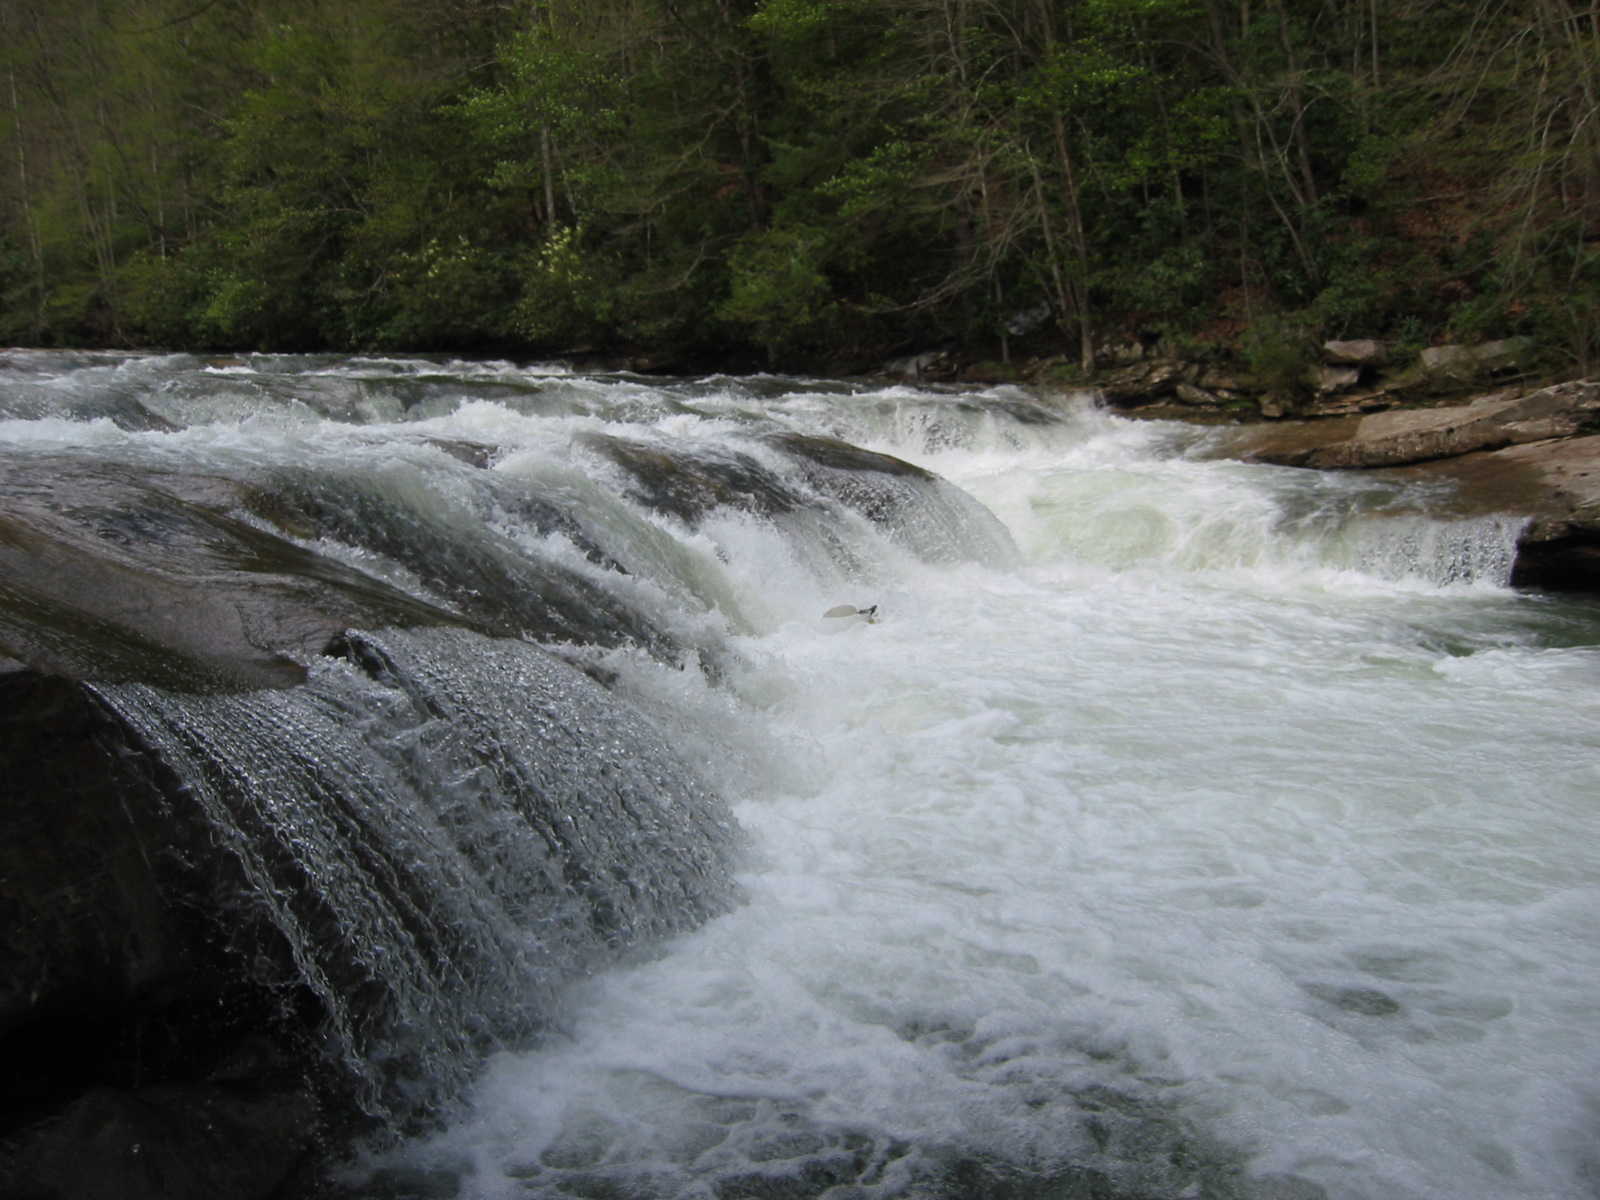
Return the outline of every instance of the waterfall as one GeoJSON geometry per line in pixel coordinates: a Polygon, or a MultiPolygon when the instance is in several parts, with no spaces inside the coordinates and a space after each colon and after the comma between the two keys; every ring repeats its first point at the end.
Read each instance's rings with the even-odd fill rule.
{"type": "Polygon", "coordinates": [[[402,1092],[414,1103],[449,1095],[480,1055],[496,1045],[526,1043],[548,1018],[553,991],[615,951],[691,926],[728,906],[732,830],[725,812],[647,723],[596,683],[532,646],[453,630],[393,631],[345,636],[315,667],[305,688],[208,695],[164,692],[141,684],[100,685],[96,693],[182,782],[183,798],[200,808],[211,837],[235,860],[243,897],[228,903],[235,938],[281,938],[293,975],[276,983],[310,988],[326,1012],[327,1036],[372,1111],[383,1112],[402,1092]]]}
{"type": "Polygon", "coordinates": [[[0,656],[81,687],[198,836],[177,839],[160,860],[263,989],[312,1009],[326,1054],[385,1130],[335,1186],[387,1197],[1106,1197],[1110,1200],[1578,1200],[1593,1193],[1597,1069],[1595,779],[1600,614],[1588,600],[1525,595],[1507,586],[1519,520],[1438,516],[1435,494],[1381,475],[1323,473],[1210,459],[1202,431],[1117,418],[1082,397],[769,377],[662,380],[501,363],[310,356],[58,356],[40,352],[11,357],[0,396],[0,656]]]}

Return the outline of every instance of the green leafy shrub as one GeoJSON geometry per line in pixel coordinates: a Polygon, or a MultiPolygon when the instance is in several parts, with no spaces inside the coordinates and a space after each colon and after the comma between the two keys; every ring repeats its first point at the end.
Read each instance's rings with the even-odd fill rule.
{"type": "Polygon", "coordinates": [[[1257,319],[1244,334],[1241,347],[1247,368],[1258,385],[1270,396],[1292,409],[1308,397],[1313,388],[1313,373],[1318,361],[1318,345],[1311,326],[1290,314],[1273,314],[1257,319]]]}
{"type": "Polygon", "coordinates": [[[770,230],[744,237],[731,255],[729,293],[718,309],[718,317],[767,351],[770,360],[778,360],[785,352],[821,343],[829,331],[835,314],[831,288],[822,268],[821,253],[825,240],[821,231],[802,227],[770,230]]]}
{"type": "Polygon", "coordinates": [[[567,348],[604,340],[610,336],[613,293],[597,259],[583,251],[583,232],[579,227],[561,225],[552,229],[540,244],[524,257],[516,274],[521,294],[512,314],[512,329],[518,336],[543,347],[567,348]]]}

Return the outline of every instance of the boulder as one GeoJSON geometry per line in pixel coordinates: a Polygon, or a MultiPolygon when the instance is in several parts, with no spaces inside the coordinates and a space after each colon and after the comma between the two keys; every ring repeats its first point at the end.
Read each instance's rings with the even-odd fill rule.
{"type": "Polygon", "coordinates": [[[0,652],[43,672],[72,680],[140,681],[185,691],[291,687],[304,680],[303,661],[349,625],[460,624],[461,620],[240,518],[251,501],[250,489],[236,482],[66,459],[17,459],[0,465],[8,484],[7,508],[0,521],[0,652]]]}
{"type": "Polygon", "coordinates": [[[1511,338],[1473,345],[1452,344],[1426,348],[1420,354],[1419,363],[1423,371],[1431,375],[1441,375],[1463,378],[1515,368],[1534,347],[1530,338],[1511,338]]]}
{"type": "Polygon", "coordinates": [[[946,350],[932,350],[898,359],[885,364],[883,372],[891,377],[911,381],[934,380],[947,380],[955,377],[960,368],[960,361],[953,352],[946,350]]]}
{"type": "Polygon", "coordinates": [[[303,1115],[312,1086],[344,1087],[320,1049],[326,1039],[315,997],[299,983],[292,950],[269,921],[239,904],[251,884],[173,768],[106,698],[119,685],[141,684],[196,698],[285,691],[302,685],[310,662],[353,627],[476,626],[469,618],[424,603],[244,518],[259,496],[239,481],[42,455],[3,462],[7,504],[0,518],[0,876],[0,1140],[0,1194],[10,1197],[259,1195],[283,1173],[263,1164],[294,1162],[317,1125],[303,1115]],[[246,1040],[272,1046],[255,1072],[239,1049],[246,1040]],[[274,1061],[295,1063],[284,1078],[266,1078],[274,1061]],[[221,1093],[212,1084],[226,1063],[230,1081],[221,1093]]]}
{"type": "Polygon", "coordinates": [[[232,861],[211,847],[212,832],[192,813],[170,802],[164,769],[85,684],[19,668],[0,675],[0,772],[11,795],[0,809],[0,1048],[7,1065],[0,1088],[0,1194],[32,1200],[249,1198],[270,1195],[326,1128],[310,1083],[319,1035],[311,1006],[288,985],[267,985],[267,961],[287,981],[289,953],[262,929],[222,928],[224,906],[245,884],[232,861]],[[251,938],[259,979],[240,969],[238,948],[251,938]]]}
{"type": "Polygon", "coordinates": [[[1423,368],[1430,372],[1446,371],[1464,373],[1471,371],[1475,362],[1471,347],[1458,344],[1447,344],[1426,348],[1420,353],[1418,361],[1423,368]]]}
{"type": "Polygon", "coordinates": [[[1513,585],[1554,590],[1600,592],[1600,435],[1530,443],[1438,461],[1406,469],[1405,476],[1453,485],[1455,507],[1464,512],[1513,512],[1530,519],[1520,538],[1512,576],[1513,585]]]}
{"type": "Polygon", "coordinates": [[[714,458],[695,450],[634,440],[603,433],[588,433],[577,438],[578,444],[613,463],[627,476],[624,492],[655,511],[665,513],[694,526],[718,509],[735,508],[768,517],[791,512],[803,505],[804,498],[747,453],[730,452],[714,458]]]}
{"type": "Polygon", "coordinates": [[[1358,386],[1360,379],[1360,371],[1354,367],[1334,366],[1321,366],[1316,371],[1315,386],[1318,393],[1324,395],[1345,391],[1358,386]]]}
{"type": "Polygon", "coordinates": [[[1191,383],[1183,382],[1178,384],[1174,390],[1176,398],[1181,403],[1196,407],[1218,407],[1222,401],[1217,396],[1191,383]]]}
{"type": "Polygon", "coordinates": [[[1333,365],[1360,367],[1378,367],[1386,361],[1387,351],[1383,344],[1373,339],[1358,339],[1354,340],[1333,340],[1325,342],[1322,348],[1324,360],[1333,365]]]}
{"type": "Polygon", "coordinates": [[[1218,395],[1236,396],[1255,390],[1253,385],[1240,375],[1213,365],[1204,365],[1199,371],[1193,382],[1198,386],[1218,395]]]}
{"type": "MultiPolygon", "coordinates": [[[[471,584],[525,601],[523,627],[598,645],[617,625],[578,593],[530,558],[522,576],[427,525],[428,510],[368,501],[357,480],[283,467],[237,480],[111,460],[22,455],[0,459],[0,902],[0,1193],[19,1200],[306,1195],[285,1182],[316,1137],[336,1146],[367,1118],[402,1118],[452,1088],[491,1039],[519,1040],[542,1019],[529,1002],[535,976],[568,977],[627,944],[676,931],[723,907],[730,829],[712,798],[633,709],[522,638],[493,639],[499,602],[462,593],[459,613],[432,605],[267,528],[376,546],[425,572],[460,568],[471,584]]],[[[808,460],[902,483],[934,478],[916,467],[811,438],[808,460]]]]}
{"type": "Polygon", "coordinates": [[[1147,359],[1110,372],[1097,382],[1098,390],[1106,402],[1116,407],[1136,407],[1156,402],[1172,395],[1180,383],[1191,382],[1193,367],[1177,359],[1147,359]]]}
{"type": "Polygon", "coordinates": [[[1146,346],[1142,342],[1135,340],[1107,343],[1096,350],[1095,357],[1096,365],[1102,367],[1123,367],[1143,361],[1147,354],[1146,346]]]}

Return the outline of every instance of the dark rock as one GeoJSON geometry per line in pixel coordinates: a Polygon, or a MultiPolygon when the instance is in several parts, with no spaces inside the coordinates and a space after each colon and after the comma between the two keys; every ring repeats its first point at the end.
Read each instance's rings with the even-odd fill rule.
{"type": "MultiPolygon", "coordinates": [[[[198,910],[170,892],[166,876],[204,836],[203,831],[171,819],[156,766],[87,687],[27,670],[0,677],[0,771],[11,795],[0,807],[0,947],[8,968],[0,978],[0,1040],[13,1067],[32,1059],[32,1034],[17,1040],[30,1023],[99,1010],[110,1000],[126,1013],[147,1002],[155,1006],[167,984],[205,970],[198,910]]],[[[102,1019],[61,1044],[45,1048],[40,1070],[71,1074],[70,1063],[102,1053],[84,1045],[110,1034],[102,1019]]],[[[13,1070],[7,1102],[13,1108],[37,1098],[30,1089],[55,1086],[48,1076],[13,1070]]]]}
{"type": "Polygon", "coordinates": [[[1194,367],[1178,359],[1164,358],[1143,360],[1113,371],[1096,380],[1096,386],[1106,402],[1116,407],[1134,407],[1151,403],[1173,394],[1180,383],[1192,382],[1194,367]]]}
{"type": "MultiPolygon", "coordinates": [[[[485,615],[438,608],[262,527],[251,514],[260,509],[303,535],[321,536],[339,505],[319,508],[291,489],[270,499],[263,485],[76,458],[25,457],[0,463],[6,502],[0,521],[0,948],[0,1141],[0,1193],[9,1196],[249,1196],[269,1194],[321,1126],[305,1114],[313,1089],[353,1123],[362,1103],[339,1055],[382,1026],[385,997],[357,962],[359,950],[331,941],[321,977],[344,989],[336,958],[356,984],[332,995],[350,1012],[345,1045],[328,1029],[329,996],[312,988],[277,916],[292,903],[304,929],[336,926],[288,841],[242,850],[245,814],[259,811],[250,770],[192,747],[157,746],[126,717],[130,683],[203,708],[298,688],[325,649],[354,641],[352,630],[447,626],[487,635],[499,628],[485,615]],[[242,824],[218,832],[224,810],[242,824]]],[[[519,627],[598,643],[598,613],[578,594],[565,610],[541,617],[536,585],[517,593],[518,578],[504,589],[519,627]]],[[[280,809],[331,783],[330,764],[283,749],[283,771],[258,785],[280,809]]],[[[399,886],[411,878],[409,859],[374,868],[399,886]]],[[[381,528],[399,551],[404,520],[381,528]]],[[[440,959],[460,964],[447,937],[441,935],[440,959]]]]}
{"type": "Polygon", "coordinates": [[[0,1193],[21,1198],[267,1195],[322,1128],[312,1109],[307,1060],[316,1037],[313,1008],[289,985],[264,986],[263,963],[275,957],[280,980],[290,976],[287,952],[264,928],[247,935],[225,905],[244,885],[234,862],[211,846],[210,832],[192,811],[168,801],[176,782],[83,683],[21,670],[0,676],[0,770],[10,794],[0,810],[0,1054],[7,1064],[0,1095],[0,1193]],[[259,962],[242,971],[237,948],[252,943],[259,962]]]}
{"type": "MultiPolygon", "coordinates": [[[[685,363],[682,357],[672,350],[658,353],[639,353],[628,356],[621,365],[623,369],[640,374],[669,374],[683,371],[685,363]]],[[[579,365],[589,370],[617,370],[617,364],[608,359],[598,359],[591,357],[583,360],[580,355],[579,365]]]]}
{"type": "Polygon", "coordinates": [[[720,449],[714,452],[703,448],[681,449],[600,434],[582,436],[581,444],[605,457],[626,472],[630,479],[629,494],[641,504],[694,526],[718,508],[735,508],[768,517],[793,511],[805,500],[749,455],[720,449]]]}
{"type": "MultiPolygon", "coordinates": [[[[108,721],[77,685],[23,670],[0,677],[0,770],[12,796],[0,808],[0,950],[8,967],[0,981],[0,1040],[7,1037],[38,1011],[64,1005],[72,996],[125,993],[172,969],[171,950],[161,928],[162,905],[148,853],[119,811],[123,790],[140,791],[143,781],[120,769],[124,747],[103,740],[108,721]]],[[[47,1084],[13,1072],[11,1105],[26,1101],[33,1088],[47,1084]]]]}
{"type": "MultiPolygon", "coordinates": [[[[739,509],[767,517],[780,517],[806,507],[807,494],[751,455],[721,447],[680,448],[595,434],[584,436],[581,443],[605,456],[629,475],[629,492],[636,501],[694,526],[717,509],[739,509]]],[[[913,480],[931,487],[939,485],[936,475],[901,459],[857,447],[835,438],[784,432],[765,436],[762,442],[794,461],[799,475],[813,488],[854,507],[863,508],[864,486],[870,479],[913,480]]],[[[868,510],[883,499],[880,489],[866,489],[874,492],[865,514],[878,520],[884,514],[868,510]]]]}
{"type": "Polygon", "coordinates": [[[922,381],[926,380],[941,381],[955,378],[961,367],[960,358],[954,353],[945,349],[925,352],[895,360],[885,365],[883,373],[891,377],[912,381],[922,381]]]}
{"type": "Polygon", "coordinates": [[[429,438],[428,443],[458,461],[478,469],[486,469],[492,465],[496,452],[496,448],[482,443],[466,441],[459,439],[429,438]]]}
{"type": "Polygon", "coordinates": [[[1600,592],[1600,535],[1593,530],[1562,537],[1521,541],[1510,580],[1512,586],[1544,590],[1593,593],[1600,592]]]}
{"type": "MultiPolygon", "coordinates": [[[[459,624],[494,633],[526,633],[548,642],[615,646],[628,641],[670,661],[678,653],[670,638],[603,588],[570,567],[488,539],[464,540],[449,515],[426,504],[403,504],[367,475],[278,469],[262,482],[239,488],[239,503],[290,536],[306,539],[327,538],[367,550],[406,569],[456,610],[452,615],[435,610],[430,618],[383,622],[387,624],[459,624]]],[[[625,565],[610,559],[578,520],[529,489],[505,486],[495,501],[523,527],[560,535],[600,566],[626,573],[625,565]]],[[[345,619],[341,626],[375,627],[376,621],[345,619]]]]}
{"type": "Polygon", "coordinates": [[[185,691],[292,686],[304,678],[302,662],[341,629],[353,624],[459,624],[462,620],[228,514],[243,503],[246,489],[222,479],[182,477],[72,459],[5,462],[7,504],[0,525],[0,654],[64,678],[106,681],[137,680],[185,691]]]}
{"type": "MultiPolygon", "coordinates": [[[[318,1197],[327,1200],[456,1200],[462,1189],[461,1173],[441,1168],[401,1167],[383,1167],[352,1188],[337,1184],[319,1191],[318,1197]]],[[[598,1194],[568,1189],[570,1195],[579,1196],[598,1194]]]]}
{"type": "Polygon", "coordinates": [[[192,1085],[125,1090],[98,1087],[86,1093],[58,1115],[20,1136],[6,1176],[0,1176],[13,1200],[261,1200],[277,1194],[315,1145],[316,1107],[304,1091],[254,1093],[215,1085],[192,1085]]]}
{"type": "Polygon", "coordinates": [[[764,440],[796,457],[829,469],[859,472],[871,472],[892,476],[906,477],[931,482],[937,478],[932,472],[893,456],[864,449],[839,439],[788,432],[771,435],[764,440]]]}

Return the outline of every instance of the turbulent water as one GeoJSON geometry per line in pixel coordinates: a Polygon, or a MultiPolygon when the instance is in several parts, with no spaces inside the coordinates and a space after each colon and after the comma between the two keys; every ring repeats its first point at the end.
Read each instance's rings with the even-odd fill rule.
{"type": "MultiPolygon", "coordinates": [[[[667,382],[491,364],[252,357],[226,361],[12,355],[0,445],[7,455],[93,458],[273,481],[305,547],[436,605],[517,625],[516,597],[555,569],[612,634],[560,652],[609,684],[731,809],[744,833],[737,906],[556,991],[528,984],[536,1032],[486,1061],[434,1132],[377,1154],[356,1173],[377,1194],[484,1197],[1249,1197],[1267,1200],[1569,1200],[1600,1195],[1600,615],[1592,605],[1512,592],[1506,585],[1517,520],[1431,518],[1441,499],[1371,478],[1213,460],[1200,430],[1114,418],[1084,397],[1045,406],[1009,389],[963,392],[763,378],[667,382]],[[857,457],[842,443],[902,459],[939,478],[857,457]],[[877,620],[823,616],[838,604],[876,608],[877,620]]],[[[544,617],[525,637],[572,643],[544,617]]]]}

